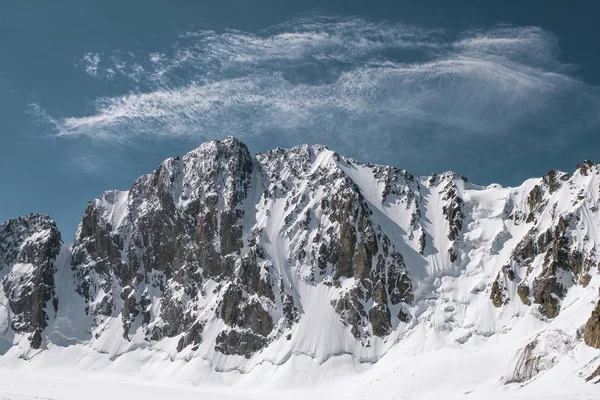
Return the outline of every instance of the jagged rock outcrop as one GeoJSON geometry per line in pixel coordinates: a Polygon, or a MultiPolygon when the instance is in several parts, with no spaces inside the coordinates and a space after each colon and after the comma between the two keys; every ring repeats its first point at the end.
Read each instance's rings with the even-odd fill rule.
{"type": "MultiPolygon", "coordinates": [[[[88,205],[74,241],[72,263],[76,273],[78,291],[89,304],[89,313],[94,314],[99,325],[104,318],[122,314],[124,336],[128,337],[131,324],[143,313],[141,324],[145,327],[147,340],[159,340],[164,337],[182,336],[181,348],[188,344],[198,345],[206,318],[202,318],[198,302],[205,297],[203,286],[207,280],[221,282],[238,281],[235,300],[231,298],[232,291],[222,286],[220,295],[225,301],[237,301],[251,293],[269,300],[273,297],[271,283],[257,277],[258,272],[262,266],[257,264],[257,255],[248,253],[242,259],[244,205],[252,185],[252,178],[255,165],[245,145],[235,139],[222,142],[210,142],[181,158],[177,157],[167,160],[154,172],[136,180],[128,192],[108,192],[88,205]],[[158,312],[148,306],[153,301],[143,294],[158,292],[160,305],[158,312]]],[[[245,318],[239,320],[230,316],[223,318],[226,324],[254,330],[251,313],[245,318]]],[[[266,336],[270,333],[262,329],[257,333],[266,336]]]]}
{"type": "Polygon", "coordinates": [[[61,249],[61,236],[54,222],[47,216],[40,214],[32,214],[28,216],[9,220],[0,226],[0,275],[1,283],[0,306],[9,312],[1,312],[7,319],[0,322],[0,334],[11,328],[15,333],[23,333],[28,334],[31,347],[37,350],[42,344],[42,332],[48,325],[50,314],[56,313],[58,306],[58,299],[55,292],[55,275],[56,269],[54,263],[61,249]]]}
{"type": "MultiPolygon", "coordinates": [[[[460,193],[459,185],[463,186],[467,179],[450,172],[439,175],[437,174],[432,174],[427,181],[427,185],[432,189],[437,188],[437,194],[440,198],[441,204],[442,217],[446,220],[447,228],[446,233],[449,245],[447,249],[447,253],[450,263],[460,263],[461,252],[460,241],[462,234],[464,216],[463,211],[464,201],[460,193]]],[[[421,246],[422,241],[420,241],[419,251],[426,246],[421,246]]]]}
{"type": "Polygon", "coordinates": [[[515,247],[507,264],[502,269],[493,284],[490,297],[495,307],[500,307],[510,301],[509,292],[516,293],[524,305],[537,304],[540,313],[547,318],[555,318],[560,311],[560,302],[570,287],[576,284],[587,286],[591,278],[589,271],[598,264],[598,258],[595,240],[590,241],[590,236],[593,232],[593,226],[584,226],[581,222],[582,218],[589,219],[589,212],[595,213],[593,206],[588,209],[588,202],[598,201],[593,197],[596,188],[590,188],[590,178],[599,174],[598,166],[585,161],[577,170],[573,176],[553,170],[546,175],[529,191],[522,209],[513,209],[512,218],[515,224],[525,224],[531,227],[515,247]],[[559,205],[562,196],[570,199],[570,204],[559,205]]]}
{"type": "Polygon", "coordinates": [[[586,323],[584,330],[584,340],[587,345],[596,348],[600,348],[600,300],[599,300],[592,312],[590,317],[586,323]]]}

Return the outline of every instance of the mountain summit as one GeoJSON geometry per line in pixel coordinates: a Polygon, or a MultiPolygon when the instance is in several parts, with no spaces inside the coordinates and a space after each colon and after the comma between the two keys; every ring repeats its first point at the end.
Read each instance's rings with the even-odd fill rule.
{"type": "Polygon", "coordinates": [[[0,224],[0,355],[34,360],[46,353],[85,348],[88,353],[109,354],[111,361],[138,351],[164,355],[169,360],[206,360],[213,370],[251,373],[264,363],[280,366],[305,355],[321,364],[336,356],[350,355],[353,363],[377,362],[395,347],[416,355],[451,347],[475,354],[488,346],[504,346],[508,351],[497,360],[504,372],[494,378],[507,384],[528,382],[561,363],[570,363],[574,378],[600,378],[600,288],[600,166],[585,160],[572,175],[553,170],[541,178],[529,179],[518,187],[478,186],[451,172],[418,177],[398,168],[361,162],[341,156],[323,146],[300,146],[252,156],[244,144],[232,137],[203,144],[184,156],[166,159],[155,171],[136,180],[128,191],[109,191],[88,204],[71,246],[64,245],[53,221],[42,214],[23,217],[0,224]]]}

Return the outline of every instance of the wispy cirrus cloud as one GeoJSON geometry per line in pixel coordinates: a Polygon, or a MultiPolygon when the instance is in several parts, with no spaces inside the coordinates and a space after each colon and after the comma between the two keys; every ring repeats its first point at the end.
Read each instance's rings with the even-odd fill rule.
{"type": "Polygon", "coordinates": [[[109,166],[106,161],[106,160],[94,154],[90,153],[78,153],[70,160],[69,167],[89,174],[97,175],[101,175],[105,173],[110,170],[109,166]]]}
{"type": "Polygon", "coordinates": [[[85,68],[85,72],[89,75],[94,77],[98,77],[100,59],[100,55],[96,53],[88,53],[83,56],[82,62],[85,68]]]}
{"type": "MultiPolygon", "coordinates": [[[[308,142],[336,143],[366,157],[382,151],[409,156],[415,148],[488,138],[530,137],[556,143],[600,125],[600,89],[571,76],[572,67],[561,63],[556,37],[537,27],[500,27],[457,34],[391,22],[377,23],[364,20],[315,17],[295,20],[257,33],[250,33],[231,30],[222,32],[204,31],[182,32],[172,47],[139,52],[116,51],[83,55],[82,69],[92,77],[111,83],[118,79],[122,93],[117,96],[95,98],[87,115],[43,116],[53,127],[55,136],[65,138],[84,137],[109,142],[126,143],[142,138],[200,137],[217,138],[232,135],[260,142],[279,138],[281,143],[308,142]]],[[[37,105],[37,114],[42,115],[43,109],[37,105]]]]}

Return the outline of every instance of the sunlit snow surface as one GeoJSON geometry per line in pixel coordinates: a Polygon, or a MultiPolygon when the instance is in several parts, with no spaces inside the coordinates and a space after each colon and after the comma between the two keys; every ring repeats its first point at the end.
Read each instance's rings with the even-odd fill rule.
{"type": "MultiPolygon", "coordinates": [[[[357,365],[347,356],[334,358],[321,365],[304,356],[295,356],[282,366],[266,365],[244,376],[234,373],[216,373],[205,363],[194,361],[187,363],[170,361],[149,352],[135,352],[112,362],[105,356],[82,349],[66,351],[62,349],[51,350],[34,361],[12,360],[0,366],[0,399],[23,400],[37,399],[94,400],[142,398],[148,400],[169,398],[184,399],[337,399],[508,399],[597,399],[600,392],[595,386],[573,377],[576,361],[568,359],[523,388],[518,385],[503,385],[497,378],[507,367],[513,345],[502,344],[490,346],[484,350],[472,352],[456,348],[448,348],[416,356],[407,354],[405,346],[395,349],[373,366],[357,365]]],[[[575,357],[589,357],[584,349],[579,349],[575,357]]]]}

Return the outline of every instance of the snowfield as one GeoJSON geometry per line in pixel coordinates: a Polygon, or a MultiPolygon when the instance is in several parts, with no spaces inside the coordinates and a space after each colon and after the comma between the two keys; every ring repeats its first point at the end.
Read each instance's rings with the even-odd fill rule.
{"type": "Polygon", "coordinates": [[[189,399],[304,399],[308,398],[319,399],[455,399],[573,399],[590,400],[599,398],[599,388],[574,375],[580,361],[593,357],[592,352],[582,349],[527,385],[512,384],[506,385],[496,376],[506,373],[511,362],[509,346],[491,346],[491,350],[472,352],[456,349],[441,349],[421,355],[411,355],[405,350],[396,348],[374,365],[359,365],[349,356],[333,357],[322,365],[305,356],[294,356],[281,366],[265,365],[248,374],[214,372],[208,364],[195,361],[186,364],[163,359],[146,351],[133,352],[113,361],[107,356],[79,349],[66,352],[62,349],[51,350],[45,355],[31,361],[17,360],[3,363],[0,369],[0,399],[22,400],[28,399],[78,400],[84,398],[91,400],[142,398],[151,400],[168,398],[189,399]]]}

